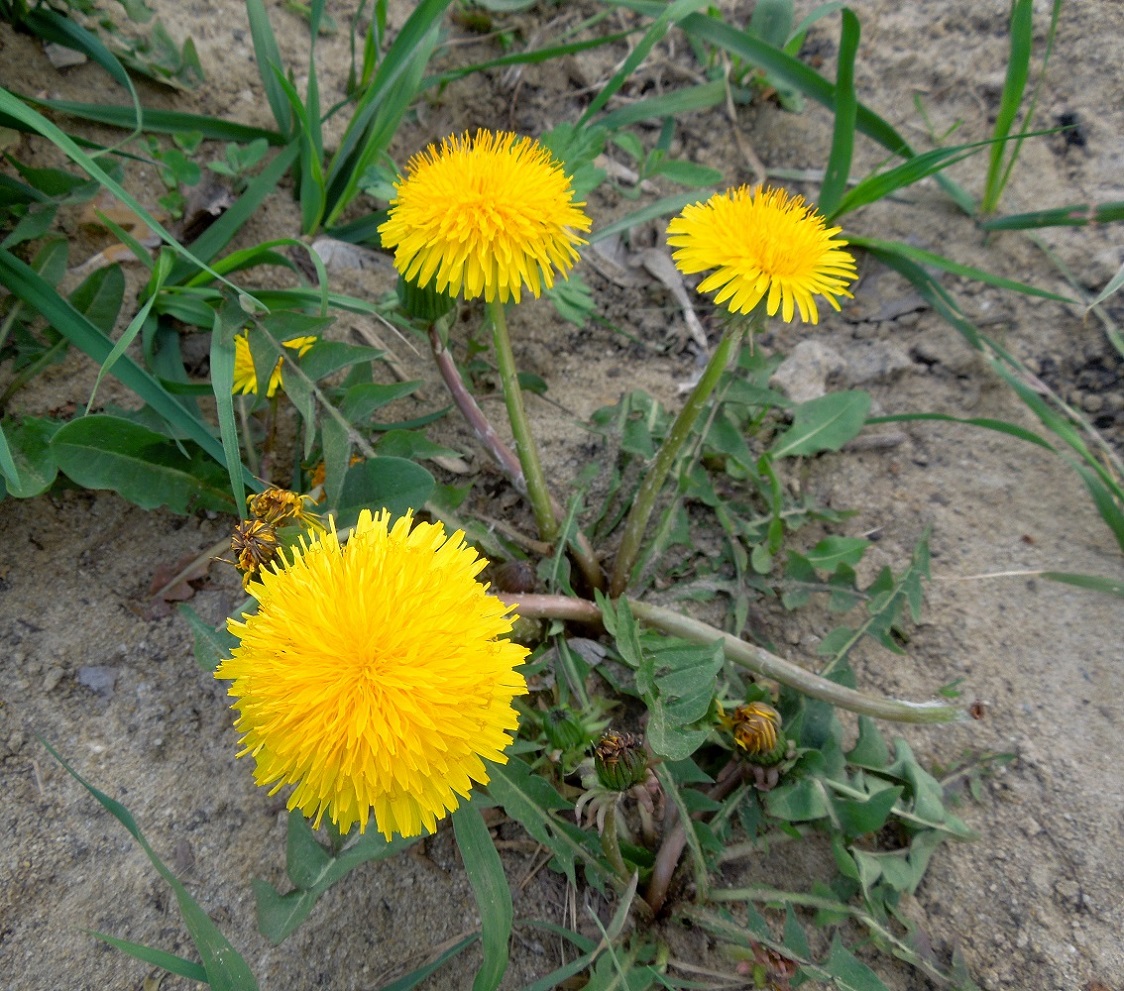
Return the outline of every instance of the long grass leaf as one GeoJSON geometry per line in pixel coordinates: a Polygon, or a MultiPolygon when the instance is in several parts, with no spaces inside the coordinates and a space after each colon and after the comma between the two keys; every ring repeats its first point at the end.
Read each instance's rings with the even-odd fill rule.
{"type": "Polygon", "coordinates": [[[215,312],[210,344],[210,377],[220,429],[220,436],[236,510],[240,512],[245,503],[238,434],[233,404],[233,389],[235,358],[234,337],[244,324],[246,319],[235,301],[228,302],[215,312]]]}
{"type": "Polygon", "coordinates": [[[106,374],[112,371],[113,367],[136,337],[147,319],[159,292],[164,278],[171,267],[172,261],[171,256],[162,252],[150,280],[148,297],[132,319],[100,366],[86,406],[88,411],[93,405],[98,390],[106,374]]]}
{"type": "Polygon", "coordinates": [[[70,766],[49,743],[42,741],[54,758],[112,815],[124,826],[142,848],[157,871],[173,889],[182,915],[202,960],[208,982],[213,991],[257,991],[258,985],[244,960],[225,938],[179,880],[161,860],[150,845],[127,808],[89,783],[70,766]]]}
{"type": "Polygon", "coordinates": [[[835,91],[836,99],[832,145],[817,205],[820,211],[829,217],[836,214],[838,205],[845,191],[850,172],[853,153],[857,108],[857,100],[854,87],[854,61],[857,53],[861,31],[858,19],[848,8],[842,11],[842,22],[835,91]]]}
{"type": "Polygon", "coordinates": [[[1039,573],[1039,576],[1052,581],[1092,590],[1099,591],[1118,596],[1124,597],[1124,581],[1120,580],[1079,573],[1073,573],[1046,571],[1039,573]]]}
{"type": "Polygon", "coordinates": [[[514,53],[453,69],[443,71],[432,77],[427,77],[422,84],[422,90],[437,86],[442,86],[467,76],[509,66],[539,64],[612,44],[626,39],[637,31],[628,30],[613,33],[595,38],[555,45],[514,53]]]}
{"type": "Polygon", "coordinates": [[[114,54],[105,46],[97,36],[69,17],[46,6],[41,6],[32,11],[27,18],[28,25],[34,33],[45,40],[49,40],[81,52],[97,64],[129,93],[133,103],[132,120],[127,126],[135,134],[142,130],[144,114],[138,94],[124,67],[114,54]]]}
{"type": "MultiPolygon", "coordinates": [[[[176,134],[200,133],[205,139],[246,143],[263,138],[275,146],[285,143],[285,138],[277,131],[246,125],[209,116],[175,111],[146,109],[143,120],[145,132],[176,134]]],[[[135,113],[132,108],[116,105],[106,105],[64,100],[40,99],[23,96],[26,102],[87,121],[125,129],[131,129],[135,123],[135,113]]]]}
{"type": "MultiPolygon", "coordinates": [[[[28,266],[9,252],[0,250],[0,281],[15,295],[38,312],[70,342],[99,364],[105,361],[112,351],[113,343],[84,315],[28,266]]],[[[223,450],[208,426],[178,402],[150,375],[125,354],[113,366],[113,375],[165,419],[175,431],[189,437],[220,463],[225,463],[223,450]]]]}
{"type": "Polygon", "coordinates": [[[952,147],[935,149],[916,155],[897,166],[870,176],[856,183],[842,198],[832,213],[826,214],[832,222],[862,206],[878,201],[931,175],[937,174],[949,166],[970,157],[989,145],[990,140],[952,147]]]}
{"type": "MultiPolygon", "coordinates": [[[[133,196],[104,170],[98,162],[79,147],[75,141],[53,123],[25,104],[8,91],[0,86],[0,113],[6,113],[47,139],[137,215],[156,234],[178,254],[199,267],[206,268],[205,264],[197,258],[185,247],[133,196]]],[[[229,285],[232,290],[239,292],[238,287],[229,285]]]]}
{"type": "Polygon", "coordinates": [[[984,214],[994,212],[1003,191],[1002,180],[1005,146],[1001,141],[1009,136],[1020,108],[1028,77],[1032,43],[1033,0],[1015,0],[1010,17],[1009,31],[1010,43],[1006,76],[992,133],[997,142],[990,151],[984,192],[979,209],[984,214]]]}
{"type": "Polygon", "coordinates": [[[643,99],[609,112],[597,122],[597,126],[613,131],[644,120],[675,117],[681,114],[707,109],[722,104],[725,100],[727,89],[725,81],[718,80],[674,90],[657,96],[643,99]]]}
{"type": "Polygon", "coordinates": [[[666,4],[625,59],[619,68],[591,102],[578,122],[579,127],[586,125],[607,103],[616,93],[673,25],[706,4],[709,0],[675,0],[671,4],[666,4]]]}
{"type": "Polygon", "coordinates": [[[1122,265],[1115,275],[1109,281],[1101,292],[1093,299],[1088,304],[1087,311],[1091,310],[1121,289],[1124,284],[1124,265],[1122,265]]]}
{"type": "Polygon", "coordinates": [[[273,30],[262,0],[245,0],[252,40],[259,73],[267,99],[281,134],[287,139],[293,135],[293,121],[290,104],[277,80],[285,77],[285,68],[273,30]]]}
{"type": "Polygon", "coordinates": [[[412,972],[384,986],[379,991],[411,991],[430,976],[439,970],[455,957],[476,942],[478,938],[475,934],[461,940],[444,951],[435,959],[412,972]]]}
{"type": "MultiPolygon", "coordinates": [[[[208,263],[232,240],[237,233],[257,212],[262,203],[276,188],[299,154],[299,146],[295,142],[276,155],[262,171],[249,184],[235,203],[191,245],[192,254],[198,261],[208,263]]],[[[192,260],[179,259],[166,281],[171,285],[181,284],[188,280],[198,282],[222,274],[218,269],[194,264],[192,260]]]]}
{"type": "Polygon", "coordinates": [[[435,41],[429,32],[435,32],[439,20],[452,0],[422,0],[414,9],[380,63],[371,84],[360,100],[328,170],[328,188],[329,214],[335,214],[334,205],[344,201],[344,188],[358,183],[360,176],[352,166],[362,154],[362,147],[372,141],[369,131],[391,87],[399,77],[412,68],[416,71],[419,55],[424,52],[425,61],[435,41]]]}
{"type": "Polygon", "coordinates": [[[1051,13],[1051,18],[1041,67],[1019,129],[1006,162],[999,184],[1000,196],[1007,185],[1019,158],[1024,141],[1032,135],[1030,131],[1046,76],[1046,70],[1053,51],[1062,4],[1062,0],[1054,0],[1051,13]]]}
{"type": "Polygon", "coordinates": [[[1032,443],[1052,452],[1057,449],[1037,433],[1007,421],[983,417],[966,418],[936,413],[907,413],[873,417],[866,419],[866,425],[901,422],[931,421],[957,423],[995,431],[1032,443]]]}
{"type": "Polygon", "coordinates": [[[148,946],[121,939],[96,931],[88,931],[90,935],[139,960],[150,965],[199,983],[208,983],[206,968],[199,964],[174,954],[148,946]]]}
{"type": "Polygon", "coordinates": [[[1112,201],[1101,205],[1087,204],[1079,204],[1013,215],[990,218],[980,221],[980,226],[985,230],[991,231],[1032,229],[1054,226],[1083,226],[1091,224],[1100,224],[1124,220],[1124,201],[1112,201]]]}
{"type": "Polygon", "coordinates": [[[858,236],[850,236],[847,243],[859,247],[897,254],[921,265],[928,265],[959,276],[1026,295],[1066,303],[1076,303],[1073,299],[1014,280],[1008,279],[955,261],[944,256],[908,245],[903,242],[892,242],[858,236]]]}
{"type": "Polygon", "coordinates": [[[588,239],[591,244],[657,218],[669,216],[678,212],[686,205],[705,199],[707,194],[705,190],[693,190],[661,198],[593,232],[588,239]]]}
{"type": "Polygon", "coordinates": [[[322,142],[320,136],[320,121],[313,113],[313,108],[304,103],[292,82],[279,75],[277,81],[290,103],[297,132],[296,140],[301,148],[299,168],[299,199],[302,217],[301,228],[305,234],[315,233],[325,210],[326,194],[322,156],[322,142]]]}
{"type": "MultiPolygon", "coordinates": [[[[719,47],[765,70],[777,81],[797,90],[835,113],[836,107],[836,88],[831,82],[798,60],[714,18],[699,14],[690,14],[680,22],[681,29],[694,38],[719,47]]],[[[913,157],[914,150],[894,127],[860,101],[856,107],[855,125],[857,130],[903,158],[913,157]]],[[[948,177],[940,174],[937,180],[964,212],[973,213],[976,206],[971,196],[948,177]]]]}
{"type": "Polygon", "coordinates": [[[493,840],[478,808],[470,802],[461,807],[452,818],[457,843],[480,914],[483,960],[472,985],[474,991],[496,991],[507,968],[513,920],[512,896],[501,861],[493,840]]]}

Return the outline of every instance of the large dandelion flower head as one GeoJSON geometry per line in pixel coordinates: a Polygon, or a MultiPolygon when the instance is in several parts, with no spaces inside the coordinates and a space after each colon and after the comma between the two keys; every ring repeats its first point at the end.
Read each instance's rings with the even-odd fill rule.
{"type": "Polygon", "coordinates": [[[783,320],[791,321],[797,309],[803,322],[818,323],[817,294],[838,312],[838,297],[851,297],[847,287],[856,277],[855,259],[845,248],[847,242],[837,238],[842,228],[828,228],[825,219],[799,195],[791,196],[781,189],[758,187],[743,186],[712,196],[708,201],[687,206],[668,226],[668,242],[675,250],[672,257],[680,271],[690,274],[716,269],[697,286],[702,293],[718,290],[714,300],[734,313],[748,313],[764,299],[767,315],[772,316],[780,310],[783,320]]]}
{"type": "Polygon", "coordinates": [[[456,297],[463,291],[466,300],[482,296],[487,301],[519,301],[524,285],[536,296],[553,285],[555,269],[566,276],[578,258],[576,246],[586,243],[576,232],[589,230],[592,224],[582,209],[585,203],[575,203],[570,179],[547,149],[531,138],[480,130],[474,135],[451,136],[411,158],[405,178],[398,182],[387,221],[378,228],[384,247],[395,249],[394,266],[407,281],[456,297]]]}
{"type": "Polygon", "coordinates": [[[341,543],[334,527],[301,540],[301,545],[262,570],[248,590],[259,600],[259,610],[227,625],[241,643],[215,671],[216,678],[230,680],[242,751],[256,761],[255,780],[273,792],[292,784],[288,805],[319,823],[325,813],[345,835],[356,822],[363,833],[372,814],[378,829],[387,837],[433,831],[437,821],[469,795],[473,782],[488,782],[487,760],[503,763],[518,720],[511,701],[527,689],[516,669],[528,651],[503,637],[512,628],[510,609],[475,578],[487,563],[465,544],[462,531],[447,536],[442,526],[364,511],[346,544],[341,543]]]}

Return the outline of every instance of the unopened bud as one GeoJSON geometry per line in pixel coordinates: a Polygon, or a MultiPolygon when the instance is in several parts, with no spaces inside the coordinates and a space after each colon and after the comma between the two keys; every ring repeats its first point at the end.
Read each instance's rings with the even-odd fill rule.
{"type": "Polygon", "coordinates": [[[603,734],[594,751],[594,764],[599,783],[606,788],[622,792],[643,781],[646,777],[649,759],[641,737],[632,733],[619,733],[609,730],[603,734]]]}

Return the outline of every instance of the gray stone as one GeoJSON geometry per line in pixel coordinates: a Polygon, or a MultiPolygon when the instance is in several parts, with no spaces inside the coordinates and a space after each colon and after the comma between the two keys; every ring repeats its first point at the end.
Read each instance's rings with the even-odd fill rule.
{"type": "Polygon", "coordinates": [[[836,351],[817,340],[805,340],[797,344],[790,356],[783,361],[770,380],[770,385],[783,393],[794,402],[800,403],[821,397],[829,391],[829,386],[842,375],[847,366],[842,356],[836,351]]]}
{"type": "Polygon", "coordinates": [[[116,668],[98,665],[91,665],[78,668],[77,679],[79,684],[104,697],[108,697],[113,693],[118,673],[116,668]]]}

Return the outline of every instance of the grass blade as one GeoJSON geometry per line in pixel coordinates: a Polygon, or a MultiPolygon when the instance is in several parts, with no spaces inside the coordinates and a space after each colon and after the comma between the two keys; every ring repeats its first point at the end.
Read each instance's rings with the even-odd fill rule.
{"type": "Polygon", "coordinates": [[[236,513],[241,513],[245,503],[238,433],[233,405],[233,386],[235,359],[234,337],[246,322],[237,302],[229,301],[215,313],[210,345],[210,368],[211,386],[215,399],[225,463],[227,467],[236,513]]]}
{"type": "Polygon", "coordinates": [[[264,90],[275,120],[282,135],[288,140],[293,134],[293,121],[289,102],[277,79],[285,79],[285,69],[274,33],[262,0],[246,0],[246,7],[255,55],[264,90]]]}
{"type": "Polygon", "coordinates": [[[1051,444],[1039,435],[1027,429],[1006,421],[983,417],[966,418],[936,413],[907,413],[867,418],[866,425],[898,422],[934,421],[956,423],[974,426],[999,432],[1034,444],[1052,452],[1057,450],[1051,444]]]}
{"type": "Polygon", "coordinates": [[[474,943],[478,937],[474,935],[462,940],[451,946],[443,952],[435,959],[412,972],[384,986],[380,991],[410,991],[474,943]]]}
{"type": "Polygon", "coordinates": [[[135,133],[141,132],[143,121],[143,112],[139,97],[131,80],[122,64],[96,36],[75,21],[48,7],[43,6],[31,11],[27,18],[28,25],[36,35],[80,52],[96,63],[124,88],[128,91],[133,102],[131,122],[126,126],[135,133]]]}
{"type": "Polygon", "coordinates": [[[836,104],[832,145],[817,206],[826,217],[836,214],[849,177],[853,153],[857,108],[857,100],[854,87],[854,61],[857,53],[861,31],[859,21],[852,11],[843,9],[836,83],[836,104]]]}
{"type": "Polygon", "coordinates": [[[849,245],[880,252],[883,256],[888,253],[896,254],[922,266],[928,265],[950,273],[1000,288],[1015,291],[1026,295],[1064,303],[1076,303],[1072,299],[1013,280],[991,274],[983,270],[959,263],[938,254],[913,247],[902,242],[892,242],[852,235],[848,240],[849,245]]]}
{"type": "Polygon", "coordinates": [[[651,119],[673,117],[686,113],[718,106],[725,100],[727,88],[724,81],[718,80],[674,90],[659,96],[643,99],[610,112],[598,121],[597,125],[611,132],[637,122],[651,119]]]}
{"type": "Polygon", "coordinates": [[[472,985],[474,991],[495,991],[502,980],[508,964],[510,940],[513,922],[513,909],[511,893],[499,855],[479,809],[471,801],[460,808],[452,818],[456,838],[481,917],[483,960],[472,985]]]}
{"type": "Polygon", "coordinates": [[[1052,226],[1084,226],[1090,224],[1100,224],[1124,220],[1124,201],[1112,201],[1101,205],[1085,204],[1077,204],[1056,208],[982,220],[979,225],[985,230],[992,231],[1033,229],[1052,226]]]}
{"type": "Polygon", "coordinates": [[[202,960],[208,982],[213,991],[257,991],[258,985],[244,960],[225,938],[175,875],[163,863],[149,844],[130,813],[125,807],[93,786],[78,774],[46,741],[42,741],[53,757],[112,815],[127,829],[144,851],[155,868],[172,888],[189,931],[202,960]]]}
{"type": "MultiPolygon", "coordinates": [[[[208,263],[234,238],[237,233],[257,212],[260,206],[286,174],[299,154],[299,146],[294,142],[278,154],[250,183],[236,202],[192,244],[192,254],[200,263],[208,263]]],[[[218,270],[180,258],[167,279],[169,285],[207,281],[208,276],[213,277],[224,274],[218,270]]]]}
{"type": "Polygon", "coordinates": [[[578,122],[578,128],[586,125],[607,103],[619,90],[653,48],[666,34],[673,24],[707,4],[707,0],[676,0],[665,5],[614,75],[591,102],[578,122]]]}
{"type": "Polygon", "coordinates": [[[1033,0],[1015,0],[1010,19],[1010,46],[1006,77],[993,130],[993,138],[997,139],[990,152],[984,194],[981,200],[980,212],[986,214],[994,211],[1002,194],[1005,147],[1004,141],[1010,134],[1020,107],[1028,78],[1032,44],[1033,0]]]}
{"type": "MultiPolygon", "coordinates": [[[[716,19],[699,14],[690,14],[680,22],[680,27],[694,38],[723,49],[765,70],[776,79],[835,112],[837,108],[836,88],[831,82],[798,60],[716,19]]],[[[913,149],[892,125],[859,101],[856,106],[855,126],[858,131],[871,138],[895,154],[907,159],[914,155],[913,149]]],[[[946,176],[938,175],[938,182],[965,213],[975,213],[975,203],[969,194],[946,176]]],[[[650,7],[650,4],[638,5],[626,4],[631,7],[650,7]]]]}
{"type": "Polygon", "coordinates": [[[327,170],[327,186],[326,227],[334,225],[345,208],[355,197],[366,170],[383,154],[393,138],[406,111],[424,85],[424,71],[438,40],[438,22],[451,0],[424,0],[414,11],[383,59],[369,89],[365,92],[327,170]]]}
{"type": "Polygon", "coordinates": [[[1073,573],[1046,571],[1038,575],[1049,580],[1091,590],[1099,591],[1118,596],[1124,597],[1124,581],[1079,573],[1073,573]]]}
{"type": "MultiPolygon", "coordinates": [[[[247,143],[262,138],[274,145],[284,144],[285,138],[277,131],[255,127],[208,116],[175,111],[145,110],[143,121],[145,131],[172,134],[201,133],[206,140],[217,140],[247,143]]],[[[135,112],[130,108],[117,105],[102,105],[76,101],[41,99],[22,97],[26,102],[87,121],[125,129],[134,128],[136,120],[135,112]]]]}
{"type": "Polygon", "coordinates": [[[199,983],[207,983],[208,979],[206,969],[201,965],[163,950],[121,939],[96,931],[88,931],[90,935],[137,959],[150,965],[199,983]]]}
{"type": "MultiPolygon", "coordinates": [[[[114,344],[92,322],[28,266],[9,252],[0,250],[0,281],[29,306],[35,309],[76,347],[100,364],[109,357],[114,344]]],[[[181,433],[197,443],[220,464],[226,463],[223,448],[213,435],[209,426],[184,407],[163,388],[159,382],[127,355],[123,355],[113,366],[113,375],[134,392],[168,422],[175,432],[181,433]]]]}
{"type": "Polygon", "coordinates": [[[612,33],[596,38],[550,46],[511,54],[457,68],[444,71],[433,77],[427,77],[423,83],[422,89],[446,85],[463,77],[513,65],[538,64],[618,42],[624,40],[636,32],[629,30],[612,33]]]}
{"type": "Polygon", "coordinates": [[[914,156],[903,163],[884,172],[879,172],[860,181],[842,196],[833,213],[824,214],[833,221],[860,207],[880,200],[931,175],[937,174],[947,167],[973,155],[992,142],[986,141],[946,148],[938,148],[914,156]]]}

